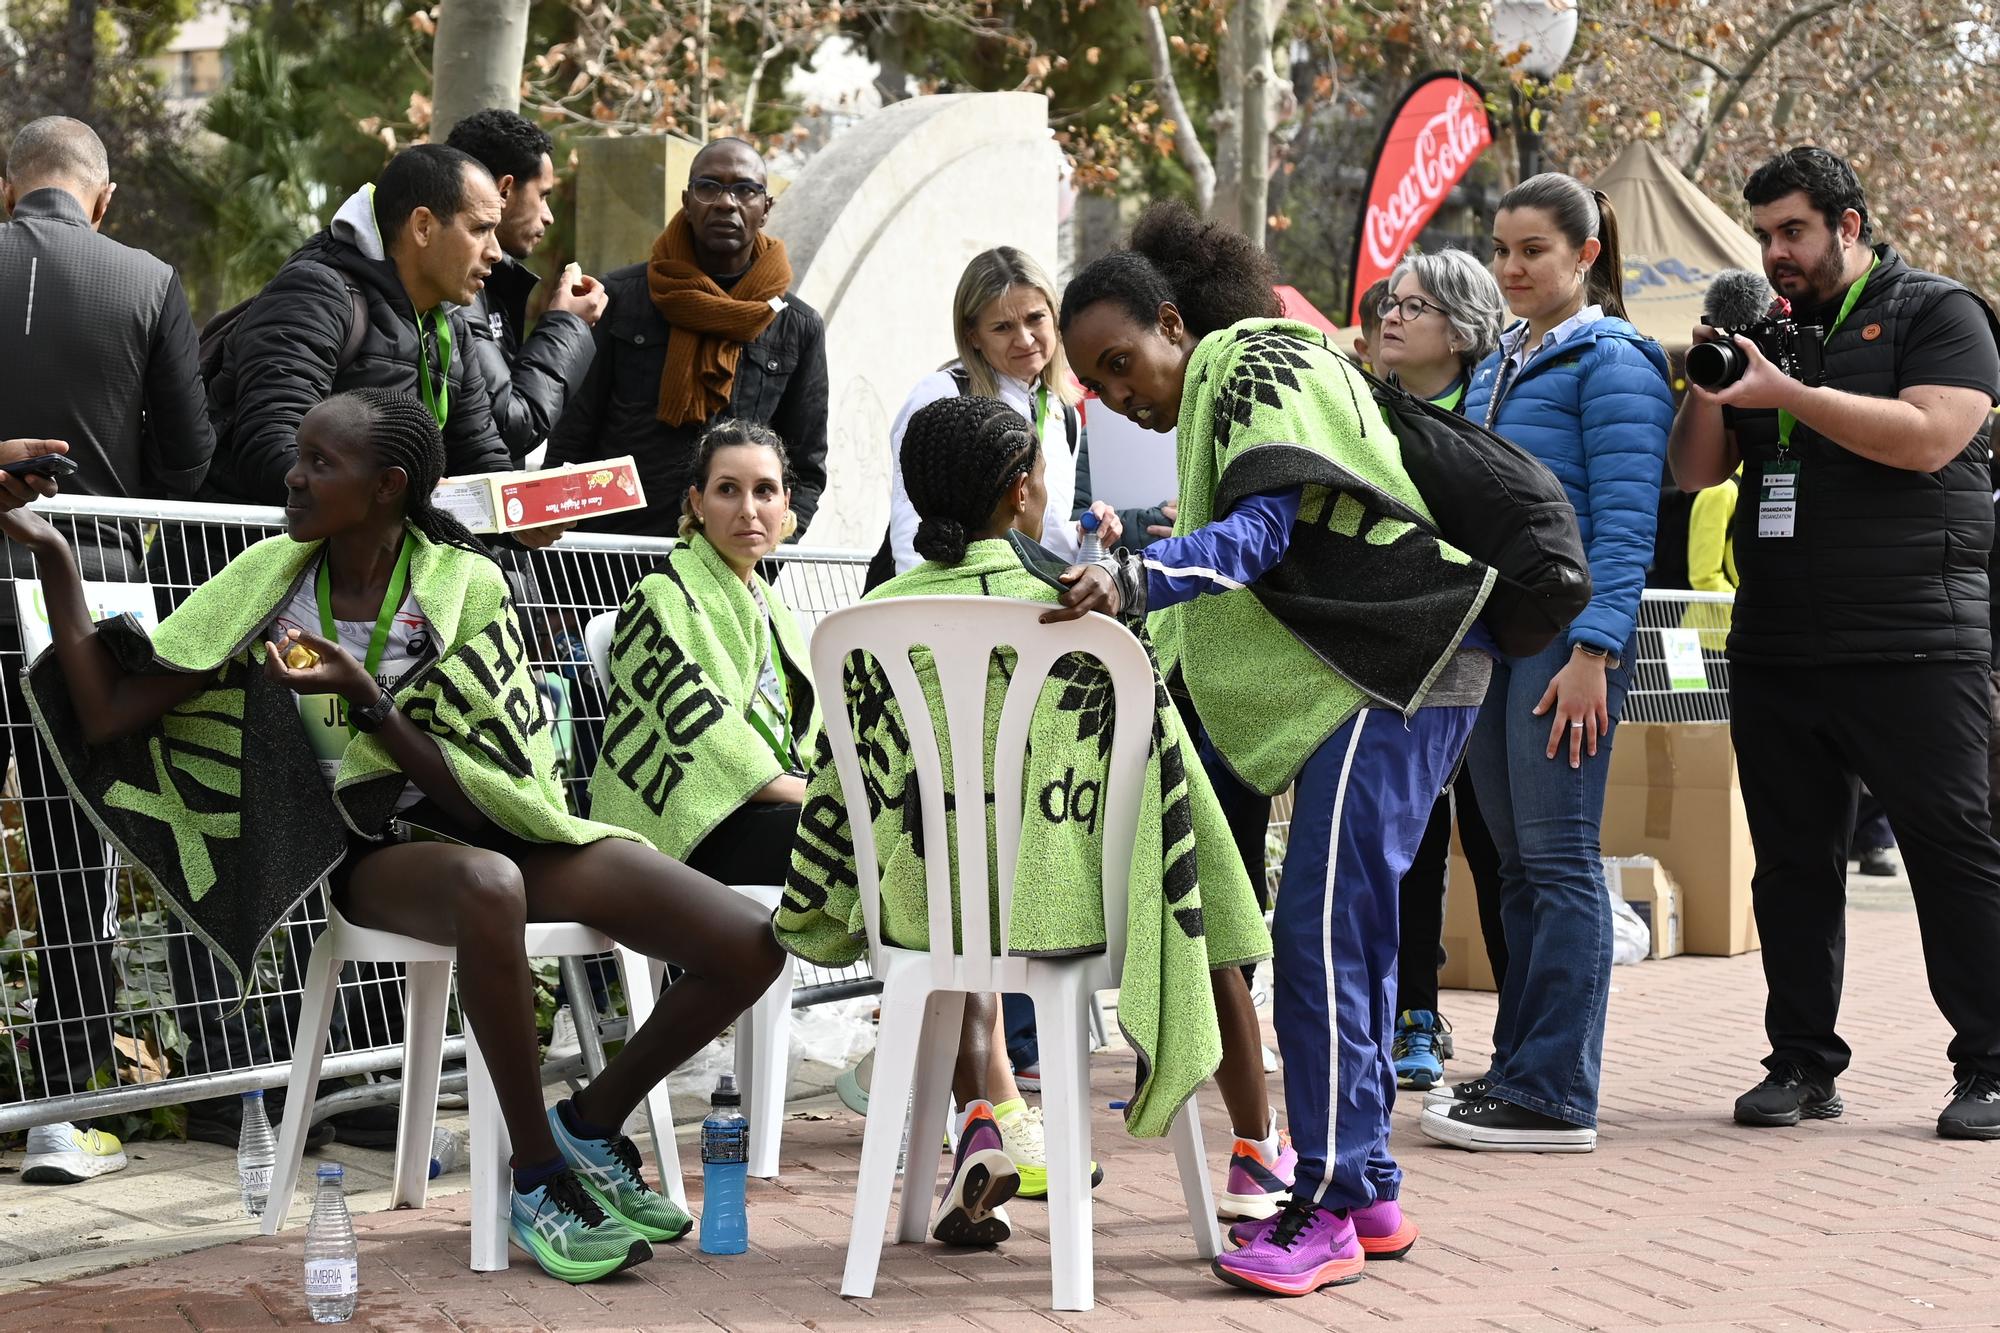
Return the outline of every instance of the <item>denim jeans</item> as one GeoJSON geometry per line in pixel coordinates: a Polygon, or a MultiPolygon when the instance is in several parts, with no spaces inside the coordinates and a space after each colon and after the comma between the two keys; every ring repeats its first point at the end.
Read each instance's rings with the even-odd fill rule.
{"type": "MultiPolygon", "coordinates": [[[[1553,760],[1545,756],[1552,720],[1533,712],[1550,682],[1572,657],[1569,645],[1560,639],[1538,655],[1498,660],[1468,754],[1479,801],[1500,858],[1501,914],[1509,961],[1494,1028],[1493,1096],[1582,1127],[1595,1125],[1612,956],[1612,918],[1602,870],[1600,829],[1612,734],[1600,737],[1596,757],[1585,753],[1580,768],[1570,767],[1566,739],[1553,760]]],[[[1607,673],[1609,712],[1614,732],[1629,682],[1637,634],[1620,653],[1621,665],[1607,673]]]]}

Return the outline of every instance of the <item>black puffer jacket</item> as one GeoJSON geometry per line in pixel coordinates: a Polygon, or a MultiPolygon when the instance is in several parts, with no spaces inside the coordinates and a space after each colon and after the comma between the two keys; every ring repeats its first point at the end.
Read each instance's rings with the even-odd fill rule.
{"type": "Polygon", "coordinates": [[[476,367],[489,389],[495,423],[516,467],[521,466],[527,454],[549,435],[570,396],[581,386],[595,353],[590,329],[578,315],[564,311],[546,311],[528,336],[523,336],[529,299],[540,278],[512,258],[504,258],[486,280],[483,292],[466,310],[469,339],[464,345],[467,360],[476,367]]]}
{"type": "MultiPolygon", "coordinates": [[[[1993,473],[1983,427],[1948,464],[1932,474],[1890,467],[1842,448],[1800,423],[1792,439],[1792,453],[1799,463],[1795,536],[1765,539],[1758,535],[1763,472],[1779,456],[1776,412],[1729,410],[1744,465],[1732,537],[1740,577],[1727,647],[1731,659],[1762,665],[1794,666],[1951,660],[1988,661],[1991,649],[1988,561],[1994,534],[1993,473]]],[[[1912,325],[1962,285],[1912,268],[1886,246],[1877,246],[1880,261],[1851,314],[1825,343],[1825,384],[1845,392],[1889,399],[1926,377],[1905,380],[1903,356],[1912,325]]]]}
{"type": "MultiPolygon", "coordinates": [[[[284,504],[284,479],[297,455],[296,434],[305,413],[336,392],[366,387],[387,387],[419,394],[419,336],[416,314],[376,229],[370,192],[363,191],[344,203],[331,226],[299,248],[229,330],[221,371],[208,386],[209,413],[219,439],[210,477],[211,496],[237,503],[284,504]],[[365,296],[369,327],[352,362],[336,372],[353,316],[350,285],[365,296]]],[[[494,422],[487,384],[463,352],[470,339],[463,310],[450,311],[453,350],[448,369],[447,476],[511,470],[512,460],[494,422]]]]}
{"type": "MultiPolygon", "coordinates": [[[[674,536],[698,443],[707,423],[668,427],[656,416],[670,328],[650,299],[644,262],[614,271],[605,280],[610,306],[593,331],[597,352],[582,389],[573,396],[550,439],[546,466],[633,455],[645,489],[648,507],[591,520],[582,526],[613,532],[674,536]]],[[[783,439],[794,475],[793,504],[801,536],[810,522],[826,484],[828,393],[824,325],[819,312],[788,295],[784,306],[762,335],[743,348],[724,416],[768,426],[783,439]]]]}

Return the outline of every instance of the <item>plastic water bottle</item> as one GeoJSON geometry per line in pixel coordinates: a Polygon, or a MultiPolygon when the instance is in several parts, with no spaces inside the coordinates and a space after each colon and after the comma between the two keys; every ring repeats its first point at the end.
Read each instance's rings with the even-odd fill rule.
{"type": "Polygon", "coordinates": [[[433,1179],[455,1170],[466,1162],[466,1136],[461,1132],[440,1126],[434,1126],[431,1147],[431,1158],[428,1178],[433,1179]]]}
{"type": "Polygon", "coordinates": [[[707,1254],[736,1254],[746,1252],[748,1244],[745,1199],[749,1126],[739,1107],[741,1099],[732,1074],[722,1074],[712,1098],[712,1108],[702,1127],[702,1157],[704,1168],[704,1199],[698,1249],[707,1254]]]}
{"type": "Polygon", "coordinates": [[[343,1168],[335,1163],[318,1167],[316,1195],[307,1231],[304,1255],[306,1303],[316,1323],[345,1323],[352,1317],[358,1300],[358,1260],[357,1245],[344,1195],[343,1168]]]}
{"type": "Polygon", "coordinates": [[[1093,511],[1086,510],[1080,519],[1080,523],[1083,530],[1079,562],[1085,564],[1096,563],[1104,558],[1105,552],[1099,533],[1101,518],[1093,511]]]}
{"type": "Polygon", "coordinates": [[[266,1209],[275,1159],[275,1140],[267,1115],[262,1090],[254,1090],[243,1094],[238,1158],[240,1189],[246,1216],[258,1219],[266,1209]]]}

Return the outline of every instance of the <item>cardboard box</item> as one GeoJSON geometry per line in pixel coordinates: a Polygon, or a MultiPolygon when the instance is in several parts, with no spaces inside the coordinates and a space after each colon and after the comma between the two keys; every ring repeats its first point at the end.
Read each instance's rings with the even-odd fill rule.
{"type": "Polygon", "coordinates": [[[1760,947],[1750,901],[1754,861],[1728,726],[1715,723],[1626,723],[1615,732],[1600,844],[1606,857],[1651,856],[1664,868],[1679,890],[1683,946],[1688,954],[1728,957],[1760,947]]]}
{"type": "Polygon", "coordinates": [[[1448,882],[1441,939],[1446,957],[1439,973],[1440,989],[1493,991],[1497,989],[1480,924],[1476,888],[1454,826],[1448,865],[1448,882]]]}
{"type": "Polygon", "coordinates": [[[646,507],[646,500],[634,461],[630,456],[531,472],[504,472],[441,480],[433,494],[433,505],[458,518],[474,533],[505,533],[602,516],[606,514],[646,507]]]}
{"type": "Polygon", "coordinates": [[[1605,857],[1604,864],[1607,887],[1622,898],[1647,925],[1650,934],[1649,959],[1671,958],[1683,952],[1683,923],[1678,886],[1652,857],[1605,857]]]}

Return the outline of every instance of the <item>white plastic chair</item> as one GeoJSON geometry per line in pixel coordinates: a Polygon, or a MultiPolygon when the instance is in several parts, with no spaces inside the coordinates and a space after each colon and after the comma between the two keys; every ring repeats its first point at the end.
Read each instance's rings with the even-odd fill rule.
{"type": "MultiPolygon", "coordinates": [[[[737,1081],[744,1098],[751,1131],[747,1174],[773,1180],[779,1175],[779,1154],[791,1055],[791,1022],[795,969],[788,964],[737,1025],[734,1062],[737,1081]]],[[[584,643],[597,679],[608,697],[612,689],[609,659],[617,612],[606,612],[593,617],[585,626],[584,643]]],[[[758,903],[767,913],[775,910],[784,892],[781,885],[731,885],[735,892],[758,903]]],[[[654,994],[658,993],[665,965],[655,960],[650,967],[654,994]]]]}
{"type": "MultiPolygon", "coordinates": [[[[906,1105],[913,1107],[897,1235],[899,1242],[921,1242],[927,1233],[936,1173],[917,1166],[940,1139],[964,1001],[968,992],[1018,992],[1034,999],[1041,1055],[1054,1309],[1082,1311],[1094,1305],[1088,1011],[1094,994],[1119,982],[1126,943],[1128,881],[1154,717],[1155,691],[1150,659],[1133,635],[1103,615],[1054,626],[1038,623],[1047,605],[979,597],[900,598],[842,609],[820,622],[811,645],[814,672],[825,699],[841,700],[843,662],[857,649],[874,654],[894,692],[909,737],[926,829],[948,827],[939,749],[909,651],[922,645],[934,656],[953,756],[958,884],[942,854],[926,861],[929,951],[893,946],[882,941],[879,875],[866,795],[847,709],[835,701],[822,712],[848,812],[873,970],[883,984],[880,1029],[842,1294],[866,1299],[875,1287],[906,1105]],[[1008,947],[1021,821],[1023,767],[1030,723],[1051,665],[1071,651],[1097,658],[1110,672],[1116,709],[1111,761],[1102,800],[1104,952],[1083,957],[1046,959],[1011,956],[1008,947]],[[1002,710],[994,757],[993,821],[1000,883],[988,885],[984,730],[990,654],[1004,644],[1019,654],[1002,710]],[[956,953],[952,927],[954,886],[962,922],[986,923],[994,886],[998,892],[999,955],[985,929],[967,929],[956,953]]],[[[1221,1247],[1195,1099],[1189,1099],[1170,1130],[1198,1255],[1211,1260],[1221,1247]]]]}
{"type": "MultiPolygon", "coordinates": [[[[294,1038],[292,1070],[262,1232],[276,1235],[291,1210],[342,967],[347,962],[402,964],[407,968],[403,1078],[391,1208],[421,1208],[426,1198],[454,950],[389,932],[357,927],[331,907],[328,925],[311,950],[294,1038]]],[[[468,1143],[473,1199],[471,1268],[478,1272],[507,1269],[511,1201],[510,1138],[475,1033],[468,1024],[464,1033],[471,1123],[468,1143]]],[[[562,957],[573,1003],[589,1004],[590,993],[581,960],[607,951],[617,954],[634,1029],[653,1013],[656,990],[648,984],[647,960],[596,931],[574,923],[538,923],[526,927],[525,944],[529,957],[562,957]]],[[[661,1081],[645,1099],[663,1191],[684,1208],[686,1202],[666,1082],[661,1081]]],[[[594,1020],[578,1023],[588,1065],[603,1066],[594,1020]]]]}

